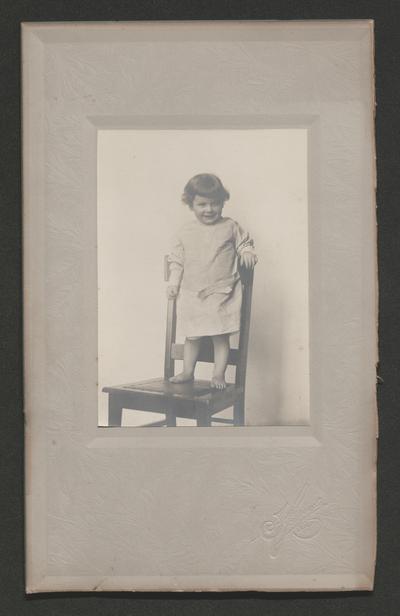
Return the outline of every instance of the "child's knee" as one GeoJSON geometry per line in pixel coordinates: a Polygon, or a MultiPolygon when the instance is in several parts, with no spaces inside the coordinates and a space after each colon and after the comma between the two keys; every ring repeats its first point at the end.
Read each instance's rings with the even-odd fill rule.
{"type": "Polygon", "coordinates": [[[221,334],[213,336],[212,335],[213,344],[220,347],[224,347],[229,346],[229,334],[221,334]]]}

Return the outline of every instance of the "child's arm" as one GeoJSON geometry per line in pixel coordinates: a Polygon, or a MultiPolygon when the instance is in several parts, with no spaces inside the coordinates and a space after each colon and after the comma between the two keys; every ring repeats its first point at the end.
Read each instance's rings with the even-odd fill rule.
{"type": "Polygon", "coordinates": [[[238,223],[235,223],[235,235],[236,249],[238,256],[240,264],[241,265],[249,269],[253,268],[257,262],[257,256],[255,251],[254,242],[249,233],[243,230],[238,223]]]}
{"type": "Polygon", "coordinates": [[[179,292],[179,289],[183,274],[184,264],[184,248],[178,237],[174,241],[170,252],[168,256],[169,270],[170,272],[167,289],[167,294],[168,298],[173,298],[177,296],[179,292]]]}

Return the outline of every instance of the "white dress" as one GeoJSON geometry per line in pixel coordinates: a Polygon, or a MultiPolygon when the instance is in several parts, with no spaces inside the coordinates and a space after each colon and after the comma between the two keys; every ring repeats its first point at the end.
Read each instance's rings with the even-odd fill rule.
{"type": "Polygon", "coordinates": [[[246,251],[254,253],[254,245],[247,232],[242,229],[239,224],[230,218],[222,217],[215,224],[209,225],[202,224],[195,218],[180,229],[175,238],[168,258],[170,265],[169,285],[176,285],[180,287],[177,303],[177,316],[180,329],[187,338],[194,338],[224,334],[231,334],[239,331],[242,290],[238,268],[238,256],[246,251]]]}

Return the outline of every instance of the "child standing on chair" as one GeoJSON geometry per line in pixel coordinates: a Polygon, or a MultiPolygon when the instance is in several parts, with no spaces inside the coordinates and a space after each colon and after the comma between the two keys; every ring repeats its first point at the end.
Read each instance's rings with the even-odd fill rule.
{"type": "Polygon", "coordinates": [[[193,214],[193,220],[182,227],[177,234],[171,251],[168,258],[170,265],[170,276],[167,289],[168,298],[177,298],[177,315],[178,321],[185,336],[183,371],[169,380],[174,383],[181,383],[192,380],[201,345],[201,339],[206,336],[212,338],[214,347],[214,366],[211,387],[222,389],[226,388],[225,375],[229,354],[229,336],[239,331],[242,296],[242,290],[238,267],[253,268],[257,261],[253,242],[239,224],[230,218],[222,216],[224,204],[230,197],[218,176],[206,173],[193,176],[185,186],[182,201],[189,207],[193,214]]]}

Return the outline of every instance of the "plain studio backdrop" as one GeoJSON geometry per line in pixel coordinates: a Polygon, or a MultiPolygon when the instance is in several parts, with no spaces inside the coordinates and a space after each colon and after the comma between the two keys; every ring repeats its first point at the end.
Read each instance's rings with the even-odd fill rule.
{"type": "MultiPolygon", "coordinates": [[[[107,425],[108,396],[101,391],[104,386],[117,385],[162,376],[163,370],[167,299],[163,275],[164,259],[175,231],[194,215],[180,200],[185,184],[195,174],[209,172],[219,176],[231,195],[222,214],[239,222],[254,238],[259,261],[255,269],[246,390],[246,425],[275,425],[306,424],[309,420],[309,360],[307,134],[306,129],[194,130],[124,130],[99,130],[98,140],[98,340],[99,425],[107,425]]],[[[139,411],[123,411],[123,425],[139,426],[160,417],[139,411]]],[[[199,363],[196,374],[197,378],[209,378],[213,366],[199,363]]],[[[228,368],[227,380],[234,380],[234,368],[228,368]]],[[[177,425],[195,425],[189,419],[177,425]]],[[[176,363],[177,370],[181,370],[181,362],[176,363]]]]}

